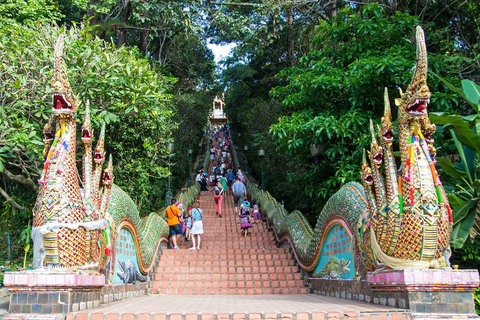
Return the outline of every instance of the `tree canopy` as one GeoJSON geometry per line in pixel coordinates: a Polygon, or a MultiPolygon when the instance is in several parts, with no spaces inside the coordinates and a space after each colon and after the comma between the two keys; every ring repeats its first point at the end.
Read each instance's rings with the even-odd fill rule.
{"type": "MultiPolygon", "coordinates": [[[[260,177],[263,170],[267,188],[278,200],[284,200],[287,210],[300,209],[313,222],[328,198],[345,182],[359,179],[361,149],[368,144],[367,123],[370,118],[377,122],[383,109],[383,87],[389,88],[391,100],[398,96],[397,88],[409,84],[415,60],[414,27],[421,24],[425,30],[431,72],[428,81],[433,95],[429,110],[469,117],[476,112],[450,87],[460,87],[460,81],[467,79],[480,84],[480,4],[473,0],[420,1],[402,0],[363,1],[263,0],[176,1],[112,0],[60,0],[22,1],[5,0],[0,3],[0,108],[2,128],[0,143],[0,176],[3,180],[1,212],[7,228],[28,224],[29,211],[34,201],[36,182],[42,162],[42,126],[48,116],[53,42],[60,32],[67,33],[65,56],[73,89],[83,102],[89,101],[96,134],[101,122],[107,122],[107,151],[114,155],[116,182],[130,193],[144,214],[162,205],[167,176],[171,175],[174,188],[182,187],[189,172],[191,160],[187,155],[187,149],[195,149],[202,137],[213,97],[225,91],[227,113],[231,127],[242,135],[236,142],[241,147],[248,145],[247,155],[253,176],[260,177]],[[208,42],[220,44],[235,43],[232,54],[221,62],[222,71],[216,66],[208,42]],[[175,147],[170,172],[167,166],[168,153],[165,148],[167,141],[174,141],[175,147]],[[309,151],[312,142],[323,146],[324,153],[316,161],[309,151]],[[256,155],[260,146],[267,152],[264,160],[256,155]]],[[[439,156],[455,153],[450,131],[439,127],[436,140],[439,156]]]]}

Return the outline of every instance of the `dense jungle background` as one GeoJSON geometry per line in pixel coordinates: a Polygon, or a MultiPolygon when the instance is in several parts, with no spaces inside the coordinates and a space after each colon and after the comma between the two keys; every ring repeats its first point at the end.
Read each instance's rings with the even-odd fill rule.
{"type": "MultiPolygon", "coordinates": [[[[371,117],[378,124],[383,111],[383,87],[389,88],[391,105],[410,81],[415,60],[415,26],[420,25],[425,29],[429,61],[429,82],[432,98],[429,110],[438,130],[435,137],[441,174],[455,213],[455,226],[452,242],[454,253],[453,261],[463,267],[479,267],[480,255],[477,237],[480,188],[478,157],[480,145],[478,112],[480,84],[480,5],[477,0],[387,0],[383,1],[303,0],[160,1],[154,0],[0,0],[0,240],[0,245],[6,249],[8,238],[12,249],[0,251],[0,263],[5,270],[22,266],[30,251],[29,228],[39,175],[43,165],[42,129],[50,114],[50,89],[53,67],[53,46],[59,33],[66,33],[65,58],[73,90],[83,102],[89,101],[96,136],[102,122],[107,122],[106,149],[114,158],[115,182],[130,194],[144,215],[161,208],[169,174],[175,191],[184,185],[192,162],[202,138],[213,98],[225,91],[226,107],[231,127],[236,132],[235,141],[248,160],[249,172],[259,180],[263,173],[265,188],[290,211],[299,209],[313,225],[326,200],[346,182],[359,181],[362,149],[369,146],[368,122],[371,117]],[[229,57],[216,64],[208,43],[235,45],[229,57]],[[309,147],[314,143],[324,151],[313,157],[309,147]],[[167,141],[175,141],[172,155],[166,149],[167,141]],[[259,147],[265,150],[265,158],[257,157],[259,147]],[[187,149],[193,149],[193,157],[189,157],[187,149]]],[[[81,123],[84,110],[81,106],[77,120],[81,123]]]]}

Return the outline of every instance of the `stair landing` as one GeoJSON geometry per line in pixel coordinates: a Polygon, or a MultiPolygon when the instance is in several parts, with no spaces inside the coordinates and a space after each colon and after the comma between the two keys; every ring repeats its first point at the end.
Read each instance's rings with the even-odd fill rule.
{"type": "Polygon", "coordinates": [[[325,319],[402,320],[411,319],[409,312],[400,309],[370,304],[362,302],[322,296],[303,294],[271,294],[267,295],[188,295],[181,296],[175,295],[152,295],[114,303],[95,309],[67,315],[67,320],[320,320],[325,319]]]}

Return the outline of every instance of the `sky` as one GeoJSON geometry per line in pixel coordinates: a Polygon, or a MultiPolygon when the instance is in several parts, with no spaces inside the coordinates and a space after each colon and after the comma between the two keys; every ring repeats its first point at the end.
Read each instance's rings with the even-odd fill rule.
{"type": "Polygon", "coordinates": [[[211,49],[215,56],[215,61],[218,66],[218,62],[229,55],[231,49],[237,45],[233,43],[232,43],[225,45],[220,45],[209,43],[208,42],[207,47],[211,49]]]}

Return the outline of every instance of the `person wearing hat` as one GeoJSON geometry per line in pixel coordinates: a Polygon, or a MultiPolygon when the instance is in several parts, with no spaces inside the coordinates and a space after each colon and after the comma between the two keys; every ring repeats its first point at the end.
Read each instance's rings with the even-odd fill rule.
{"type": "Polygon", "coordinates": [[[240,212],[240,224],[242,231],[244,231],[246,237],[248,234],[248,229],[253,227],[252,226],[250,218],[250,204],[248,201],[244,201],[241,205],[240,212]]]}
{"type": "Polygon", "coordinates": [[[181,211],[184,205],[180,202],[176,202],[176,199],[172,199],[171,204],[166,210],[167,223],[170,229],[170,239],[173,249],[180,249],[177,245],[177,241],[183,234],[183,230],[180,221],[181,215],[181,211]]]}

